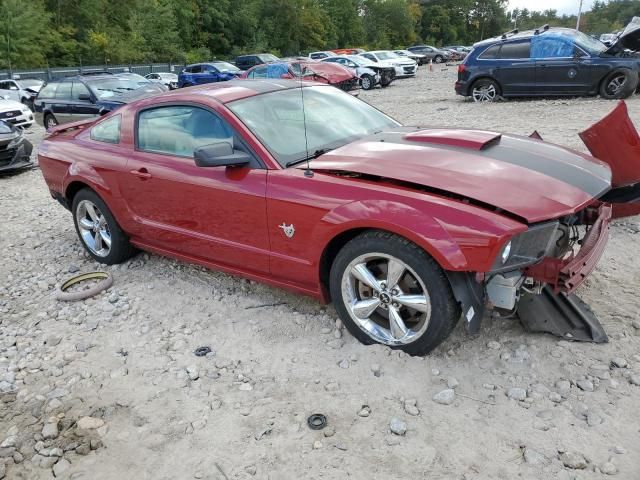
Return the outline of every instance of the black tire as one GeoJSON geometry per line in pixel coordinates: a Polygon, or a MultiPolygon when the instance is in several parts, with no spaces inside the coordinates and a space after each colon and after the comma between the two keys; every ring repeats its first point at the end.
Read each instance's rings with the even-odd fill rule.
{"type": "Polygon", "coordinates": [[[58,122],[54,115],[50,113],[45,114],[45,115],[43,120],[45,129],[48,129],[58,125],[58,122]]]}
{"type": "Polygon", "coordinates": [[[72,212],[75,229],[81,243],[90,256],[100,263],[111,265],[120,263],[126,260],[135,254],[135,249],[130,243],[128,238],[122,230],[108,207],[98,194],[89,188],[84,188],[77,193],[73,198],[72,207],[72,212]],[[96,255],[85,242],[81,234],[78,222],[77,214],[79,205],[83,200],[87,200],[97,206],[106,220],[111,239],[111,245],[108,255],[104,256],[96,255]]]}
{"type": "Polygon", "coordinates": [[[633,94],[638,86],[639,82],[639,76],[637,71],[626,69],[618,69],[608,74],[601,83],[599,91],[601,97],[605,99],[623,99],[627,98],[633,94]]]}
{"type": "Polygon", "coordinates": [[[434,58],[434,63],[436,63],[438,64],[443,62],[444,58],[440,55],[436,55],[434,58]]]}
{"type": "Polygon", "coordinates": [[[376,84],[375,81],[374,77],[368,74],[364,74],[361,78],[361,85],[364,90],[370,90],[374,88],[376,84]]]}
{"type": "Polygon", "coordinates": [[[461,310],[454,298],[450,284],[444,272],[432,257],[415,244],[401,237],[387,232],[372,230],[359,235],[345,245],[338,253],[333,263],[330,274],[330,290],[333,303],[345,326],[352,335],[362,343],[367,345],[386,342],[379,341],[361,328],[352,317],[343,294],[343,280],[351,262],[355,261],[363,255],[374,254],[388,255],[402,262],[412,270],[411,275],[415,274],[426,287],[430,305],[430,312],[426,329],[418,336],[410,342],[399,345],[386,344],[395,349],[399,349],[411,355],[426,355],[446,339],[455,327],[461,315],[461,310]]]}
{"type": "Polygon", "coordinates": [[[500,98],[501,90],[499,84],[495,81],[489,78],[481,78],[474,82],[470,90],[474,102],[492,102],[496,101],[500,98]],[[487,97],[482,96],[482,92],[486,92],[487,97]]]}

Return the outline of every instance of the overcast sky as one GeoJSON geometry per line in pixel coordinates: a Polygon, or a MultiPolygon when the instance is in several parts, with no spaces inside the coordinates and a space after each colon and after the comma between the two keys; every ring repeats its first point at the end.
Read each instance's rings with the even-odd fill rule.
{"type": "MultiPolygon", "coordinates": [[[[553,9],[557,10],[559,14],[577,14],[579,6],[580,0],[537,0],[533,2],[525,0],[509,0],[509,5],[510,9],[517,8],[527,8],[530,10],[543,11],[549,9],[553,9]]],[[[583,11],[589,10],[594,0],[583,0],[583,11]]]]}

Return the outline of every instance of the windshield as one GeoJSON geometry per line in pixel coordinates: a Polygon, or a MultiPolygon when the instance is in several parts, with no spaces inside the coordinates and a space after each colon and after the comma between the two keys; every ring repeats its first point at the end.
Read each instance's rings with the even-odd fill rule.
{"type": "Polygon", "coordinates": [[[575,31],[573,34],[575,44],[582,48],[590,54],[598,54],[603,52],[608,48],[602,42],[594,38],[583,33],[584,32],[575,31]]]}
{"type": "Polygon", "coordinates": [[[229,63],[225,62],[216,62],[211,64],[221,72],[235,72],[240,71],[237,67],[229,63]]]}
{"type": "Polygon", "coordinates": [[[119,78],[114,76],[114,78],[88,81],[86,84],[100,101],[122,96],[124,93],[136,90],[152,83],[143,78],[143,82],[136,79],[131,79],[120,77],[119,78]]]}
{"type": "Polygon", "coordinates": [[[363,67],[372,66],[376,66],[375,62],[372,61],[364,57],[360,56],[352,55],[350,55],[346,57],[355,63],[359,66],[363,67]]]}
{"type": "Polygon", "coordinates": [[[376,55],[378,59],[385,60],[395,59],[399,57],[397,54],[390,52],[378,52],[374,54],[376,55]]]}
{"type": "Polygon", "coordinates": [[[271,54],[260,54],[262,55],[258,55],[258,57],[261,61],[265,63],[270,62],[274,62],[279,61],[279,58],[271,54]]]}
{"type": "Polygon", "coordinates": [[[288,89],[255,96],[231,102],[227,106],[259,139],[283,168],[288,163],[304,159],[318,150],[337,148],[379,130],[396,127],[400,124],[368,104],[334,87],[328,86],[314,86],[310,87],[288,89]],[[304,97],[304,115],[303,117],[302,99],[304,97]]]}
{"type": "Polygon", "coordinates": [[[42,86],[44,82],[40,80],[36,79],[24,79],[19,81],[20,84],[23,88],[38,87],[42,86]]]}

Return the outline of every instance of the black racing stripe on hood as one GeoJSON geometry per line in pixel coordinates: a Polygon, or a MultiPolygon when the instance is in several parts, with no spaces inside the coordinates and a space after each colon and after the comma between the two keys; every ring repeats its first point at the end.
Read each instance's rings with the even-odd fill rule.
{"type": "Polygon", "coordinates": [[[403,136],[409,133],[426,129],[418,127],[400,127],[400,128],[371,135],[371,140],[451,150],[457,150],[515,165],[537,172],[563,182],[583,191],[594,198],[598,198],[610,189],[611,173],[607,166],[586,160],[580,156],[555,145],[522,137],[503,135],[485,148],[478,150],[470,150],[460,147],[417,141],[406,140],[403,136]]]}
{"type": "Polygon", "coordinates": [[[489,148],[478,153],[483,156],[529,169],[561,181],[583,191],[593,197],[598,198],[610,189],[611,172],[607,167],[587,160],[551,144],[512,137],[502,137],[500,142],[489,148]],[[526,142],[525,149],[519,146],[526,142]]]}

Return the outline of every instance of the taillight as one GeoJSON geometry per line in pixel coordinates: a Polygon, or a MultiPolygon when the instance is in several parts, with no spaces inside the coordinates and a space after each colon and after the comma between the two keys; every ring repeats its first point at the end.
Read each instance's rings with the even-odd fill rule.
{"type": "Polygon", "coordinates": [[[465,72],[466,68],[465,64],[459,64],[457,70],[459,74],[463,74],[461,73],[465,72]]]}

